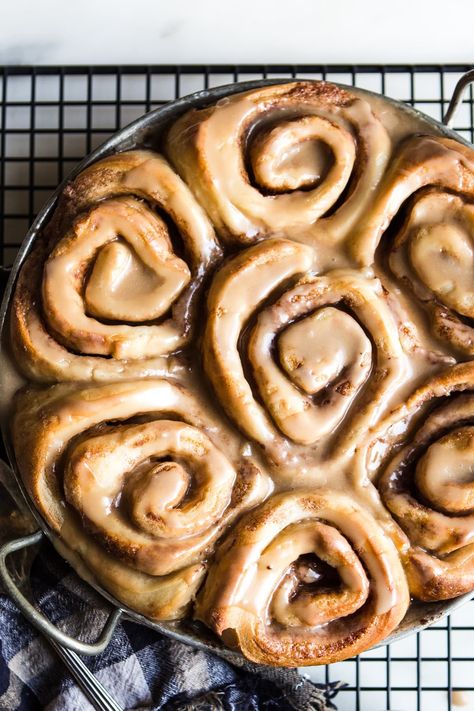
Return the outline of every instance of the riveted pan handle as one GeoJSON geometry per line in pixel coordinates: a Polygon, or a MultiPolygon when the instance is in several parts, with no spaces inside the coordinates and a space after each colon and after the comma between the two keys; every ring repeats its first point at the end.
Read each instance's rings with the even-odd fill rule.
{"type": "Polygon", "coordinates": [[[452,127],[455,115],[462,101],[465,90],[474,82],[474,68],[465,73],[458,81],[453,92],[447,111],[443,119],[443,123],[448,127],[452,127]]]}
{"type": "Polygon", "coordinates": [[[19,609],[34,627],[60,644],[80,654],[91,656],[97,655],[103,651],[111,640],[122,613],[121,608],[113,608],[99,637],[94,643],[85,643],[66,634],[56,627],[43,613],[30,603],[16,585],[7,567],[6,560],[9,555],[26,547],[39,543],[44,536],[41,530],[27,536],[9,542],[0,547],[0,576],[5,588],[19,609]]]}

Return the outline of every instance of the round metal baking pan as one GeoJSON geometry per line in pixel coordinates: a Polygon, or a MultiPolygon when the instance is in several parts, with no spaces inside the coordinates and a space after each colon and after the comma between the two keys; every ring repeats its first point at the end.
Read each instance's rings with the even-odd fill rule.
{"type": "MultiPolygon", "coordinates": [[[[4,545],[0,550],[0,575],[6,588],[22,612],[35,626],[58,642],[82,654],[94,655],[102,651],[108,643],[121,616],[145,625],[173,639],[215,652],[237,664],[241,664],[245,661],[241,654],[225,648],[215,636],[203,626],[190,622],[156,623],[125,607],[87,575],[86,581],[111,604],[112,610],[103,631],[95,643],[88,643],[67,636],[56,627],[22,595],[9,573],[6,561],[7,556],[26,546],[37,544],[44,535],[60,549],[61,543],[42,518],[27,494],[17,467],[7,423],[3,421],[2,432],[8,459],[24,504],[38,524],[38,532],[4,545]]],[[[189,109],[205,107],[233,94],[274,84],[288,83],[288,78],[237,83],[198,92],[170,103],[147,114],[116,133],[83,160],[57,189],[40,211],[21,245],[7,282],[0,311],[0,368],[8,345],[8,330],[6,326],[12,292],[20,269],[42,229],[52,216],[58,197],[66,184],[89,165],[113,153],[142,148],[158,148],[160,138],[168,125],[189,109]]],[[[386,644],[418,631],[442,618],[469,599],[471,593],[452,600],[433,603],[413,602],[401,624],[382,644],[386,644]]],[[[382,97],[402,114],[414,116],[429,125],[431,131],[456,140],[466,145],[470,144],[445,125],[393,99],[382,97]]],[[[450,124],[465,88],[474,78],[474,71],[463,76],[454,91],[446,117],[446,124],[450,124]]],[[[358,89],[358,93],[380,98],[378,94],[358,89]]],[[[339,85],[350,92],[354,87],[339,85]]]]}

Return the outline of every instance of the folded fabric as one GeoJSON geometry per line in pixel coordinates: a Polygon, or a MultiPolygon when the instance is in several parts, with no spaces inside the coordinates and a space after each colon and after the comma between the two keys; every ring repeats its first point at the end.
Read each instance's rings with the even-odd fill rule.
{"type": "MultiPolygon", "coordinates": [[[[332,701],[340,685],[317,686],[293,669],[276,669],[254,665],[243,661],[238,667],[226,659],[166,638],[148,627],[125,620],[119,626],[110,644],[102,654],[92,658],[84,658],[85,662],[123,709],[197,710],[204,711],[218,709],[237,711],[268,709],[273,710],[324,711],[335,708],[332,701]]],[[[27,622],[7,595],[0,593],[0,617],[1,641],[0,664],[0,711],[33,711],[38,708],[53,711],[86,711],[92,708],[44,638],[27,622]]],[[[73,570],[59,557],[50,544],[45,542],[38,551],[21,552],[13,555],[13,567],[23,587],[53,622],[70,635],[91,640],[103,626],[108,610],[101,598],[75,574],[73,570]]],[[[0,529],[2,542],[32,530],[32,522],[19,513],[3,487],[0,493],[0,529]]],[[[6,483],[7,474],[3,468],[1,479],[6,483]]]]}

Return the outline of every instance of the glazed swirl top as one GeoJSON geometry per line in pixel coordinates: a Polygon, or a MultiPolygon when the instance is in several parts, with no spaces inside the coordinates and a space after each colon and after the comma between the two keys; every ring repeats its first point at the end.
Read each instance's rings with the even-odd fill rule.
{"type": "Polygon", "coordinates": [[[77,567],[83,565],[119,600],[153,619],[166,620],[194,616],[255,662],[292,665],[333,662],[357,653],[388,636],[404,617],[411,595],[426,600],[444,599],[474,590],[474,362],[474,149],[442,134],[421,118],[374,96],[320,82],[293,82],[233,95],[210,107],[185,113],[152,143],[158,150],[125,151],[91,165],[65,188],[54,214],[21,270],[10,312],[12,354],[20,371],[36,384],[16,399],[13,435],[18,464],[30,494],[77,567]]]}

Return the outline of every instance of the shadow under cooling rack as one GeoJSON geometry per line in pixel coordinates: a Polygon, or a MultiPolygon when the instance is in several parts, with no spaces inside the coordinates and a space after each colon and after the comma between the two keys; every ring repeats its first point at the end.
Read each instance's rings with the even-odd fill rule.
{"type": "MultiPolygon", "coordinates": [[[[2,265],[10,264],[34,216],[49,195],[80,159],[118,129],[148,111],[180,96],[205,88],[241,80],[278,77],[321,78],[369,89],[408,103],[438,120],[442,118],[457,80],[471,66],[375,66],[283,65],[246,65],[192,66],[0,67],[0,244],[2,265]]],[[[358,658],[334,665],[306,670],[316,681],[344,680],[349,685],[336,696],[339,711],[454,711],[452,689],[465,689],[467,694],[464,711],[474,711],[474,600],[446,620],[417,635],[363,654],[358,658]]],[[[474,142],[474,106],[471,86],[457,114],[455,129],[468,140],[474,142]]]]}

